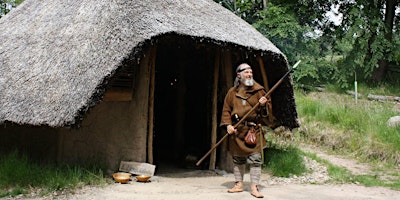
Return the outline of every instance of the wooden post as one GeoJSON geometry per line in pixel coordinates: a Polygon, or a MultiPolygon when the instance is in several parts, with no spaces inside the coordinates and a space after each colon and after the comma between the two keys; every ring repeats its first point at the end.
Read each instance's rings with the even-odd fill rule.
{"type": "Polygon", "coordinates": [[[148,129],[147,150],[147,157],[148,163],[153,164],[153,141],[154,121],[154,102],[155,82],[155,67],[156,51],[156,47],[152,45],[150,52],[149,62],[150,72],[149,96],[149,109],[148,118],[149,116],[148,123],[149,125],[148,129]]]}
{"type": "MultiPolygon", "coordinates": [[[[261,56],[259,54],[257,57],[257,60],[259,64],[262,77],[264,84],[264,88],[268,91],[270,90],[268,82],[267,74],[265,70],[263,61],[261,56]]],[[[272,104],[268,104],[268,111],[269,121],[272,122],[276,119],[274,117],[273,115],[272,108],[272,104]]]]}
{"type": "MultiPolygon", "coordinates": [[[[232,58],[232,52],[230,51],[223,51],[221,55],[221,59],[223,68],[221,68],[221,77],[223,77],[222,82],[222,88],[223,88],[221,92],[222,97],[224,97],[229,89],[229,88],[233,86],[236,73],[234,76],[234,71],[231,58],[232,58]]],[[[229,151],[228,150],[228,140],[224,140],[220,148],[221,149],[220,153],[221,161],[220,165],[221,169],[224,169],[229,172],[232,172],[233,166],[232,157],[229,151]]]]}
{"type": "MultiPolygon", "coordinates": [[[[234,80],[236,76],[236,73],[235,73],[232,64],[231,57],[231,52],[227,51],[225,51],[224,53],[223,51],[224,62],[223,64],[225,69],[226,77],[225,75],[226,81],[227,90],[226,92],[231,88],[229,87],[233,87],[234,83],[234,80]],[[235,74],[233,75],[234,72],[235,74]]],[[[236,65],[235,68],[237,67],[236,65]]]]}
{"type": "MultiPolygon", "coordinates": [[[[218,110],[217,112],[218,90],[219,68],[220,68],[220,52],[221,51],[217,50],[216,55],[214,69],[214,80],[213,84],[212,103],[212,123],[211,142],[211,146],[215,146],[217,139],[217,126],[218,128],[217,116],[218,110]]],[[[210,171],[215,169],[216,161],[216,151],[213,151],[210,156],[210,162],[209,167],[210,171]]]]}
{"type": "Polygon", "coordinates": [[[260,68],[263,81],[264,85],[264,87],[267,91],[269,90],[269,86],[268,81],[267,74],[265,70],[263,61],[261,57],[261,56],[258,55],[257,58],[257,60],[259,64],[260,68]]]}
{"type": "Polygon", "coordinates": [[[56,159],[57,164],[61,164],[62,162],[64,146],[64,139],[65,137],[63,131],[57,131],[57,161],[56,159]]]}

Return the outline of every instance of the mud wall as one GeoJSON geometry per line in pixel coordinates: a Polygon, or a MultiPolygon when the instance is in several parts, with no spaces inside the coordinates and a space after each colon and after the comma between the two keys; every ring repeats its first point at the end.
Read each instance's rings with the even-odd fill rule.
{"type": "Polygon", "coordinates": [[[147,158],[147,150],[148,112],[148,102],[149,74],[148,61],[143,59],[138,69],[138,74],[134,81],[133,95],[131,101],[103,101],[90,109],[78,128],[54,128],[42,126],[38,127],[22,125],[7,124],[0,127],[0,153],[7,153],[16,150],[17,148],[18,152],[27,154],[32,159],[44,162],[63,164],[71,164],[98,163],[107,165],[109,173],[118,170],[120,161],[128,161],[145,162],[147,158]]]}
{"type": "Polygon", "coordinates": [[[63,129],[59,131],[59,148],[57,157],[59,162],[94,161],[100,162],[104,161],[110,171],[117,171],[119,167],[120,161],[127,161],[146,162],[147,156],[148,119],[149,95],[148,91],[149,87],[149,64],[148,59],[142,59],[134,82],[132,101],[104,101],[94,107],[87,115],[79,129],[73,129],[69,130],[63,129]]]}

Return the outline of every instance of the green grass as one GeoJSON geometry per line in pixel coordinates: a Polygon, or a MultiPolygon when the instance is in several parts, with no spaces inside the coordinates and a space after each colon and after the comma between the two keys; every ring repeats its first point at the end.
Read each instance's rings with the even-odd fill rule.
{"type": "MultiPolygon", "coordinates": [[[[334,130],[325,137],[329,140],[320,142],[326,142],[329,147],[336,148],[328,142],[334,141],[336,146],[345,151],[355,154],[368,160],[383,160],[395,163],[400,163],[400,155],[396,152],[400,152],[400,128],[387,127],[386,122],[390,117],[395,116],[400,114],[394,109],[394,104],[364,100],[355,103],[351,96],[342,94],[330,93],[307,95],[297,92],[296,95],[296,102],[298,106],[298,112],[303,121],[306,126],[313,126],[312,124],[320,123],[325,127],[334,130]]],[[[314,133],[306,133],[310,137],[316,137],[315,134],[320,134],[320,130],[314,130],[314,133]]]]}
{"type": "Polygon", "coordinates": [[[272,175],[280,177],[290,177],[294,175],[298,176],[303,174],[303,173],[307,172],[306,166],[305,166],[301,152],[299,149],[293,147],[285,150],[278,149],[266,148],[264,152],[264,162],[266,166],[264,170],[270,171],[272,175]]]}
{"type": "MultiPolygon", "coordinates": [[[[392,180],[386,180],[378,175],[368,175],[356,176],[351,174],[344,169],[336,167],[326,162],[329,167],[329,172],[334,181],[343,182],[356,182],[368,186],[384,186],[399,189],[400,181],[400,177],[398,171],[398,167],[400,163],[400,128],[389,127],[385,124],[389,118],[393,116],[400,115],[400,111],[396,109],[396,102],[386,102],[370,101],[365,98],[361,98],[356,101],[353,96],[338,92],[339,90],[333,86],[328,86],[325,92],[317,92],[305,93],[296,89],[295,94],[298,114],[301,122],[301,126],[296,137],[303,142],[319,146],[319,147],[337,154],[341,154],[375,166],[375,170],[376,174],[384,174],[391,173],[392,180]]],[[[359,91],[363,94],[375,94],[395,96],[399,91],[399,87],[391,87],[379,86],[375,88],[369,88],[362,85],[359,91]]]]}
{"type": "Polygon", "coordinates": [[[80,167],[82,166],[66,166],[42,165],[31,162],[25,155],[21,155],[16,151],[13,153],[0,157],[0,198],[5,197],[14,196],[22,194],[28,194],[33,189],[40,189],[41,193],[40,195],[45,195],[49,193],[71,190],[82,187],[84,185],[105,185],[106,180],[103,176],[103,171],[100,167],[92,166],[80,167]]]}
{"type": "MultiPolygon", "coordinates": [[[[360,93],[365,96],[369,94],[381,95],[394,96],[398,96],[400,93],[400,87],[396,86],[396,84],[380,84],[376,86],[372,87],[364,84],[358,84],[358,93],[360,93]]],[[[353,87],[352,90],[354,90],[353,87]]]]}

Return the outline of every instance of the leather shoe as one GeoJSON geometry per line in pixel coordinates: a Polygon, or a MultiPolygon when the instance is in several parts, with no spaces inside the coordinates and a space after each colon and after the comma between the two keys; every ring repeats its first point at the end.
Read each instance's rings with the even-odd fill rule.
{"type": "Polygon", "coordinates": [[[264,196],[259,192],[258,187],[256,184],[252,184],[251,187],[251,195],[252,195],[257,198],[263,198],[264,196]]]}
{"type": "Polygon", "coordinates": [[[229,193],[233,193],[242,192],[243,190],[243,182],[239,181],[235,183],[234,187],[228,190],[229,193]]]}

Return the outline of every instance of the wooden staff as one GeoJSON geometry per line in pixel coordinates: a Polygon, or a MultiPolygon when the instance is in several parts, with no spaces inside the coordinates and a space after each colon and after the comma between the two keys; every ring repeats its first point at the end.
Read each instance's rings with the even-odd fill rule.
{"type": "MultiPolygon", "coordinates": [[[[274,86],[270,89],[264,97],[268,97],[283,81],[288,75],[294,71],[294,70],[298,65],[301,61],[300,59],[292,68],[292,69],[287,72],[274,86]]],[[[210,153],[226,139],[229,134],[230,133],[226,133],[208,152],[196,163],[196,166],[199,166],[210,153]]],[[[253,108],[247,112],[234,126],[234,128],[238,128],[236,127],[243,122],[249,115],[252,112],[260,105],[259,101],[255,106],[251,107],[253,108]]]]}

